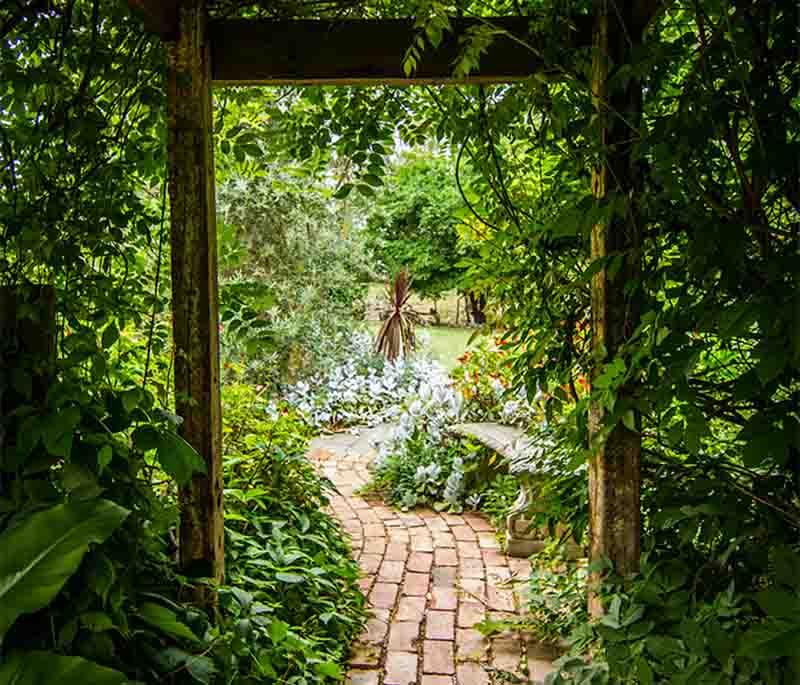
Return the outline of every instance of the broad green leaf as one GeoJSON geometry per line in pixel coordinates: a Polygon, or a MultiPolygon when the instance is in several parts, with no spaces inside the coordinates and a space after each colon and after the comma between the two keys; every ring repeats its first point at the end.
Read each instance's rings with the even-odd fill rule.
{"type": "Polygon", "coordinates": [[[80,421],[80,410],[76,407],[69,407],[60,410],[53,415],[48,417],[43,423],[43,440],[46,448],[51,455],[65,458],[70,456],[74,431],[80,421]]]}
{"type": "Polygon", "coordinates": [[[160,443],[161,437],[158,431],[154,427],[145,425],[138,428],[134,431],[132,436],[133,442],[136,448],[144,452],[149,451],[158,447],[160,443]]]}
{"type": "Polygon", "coordinates": [[[289,625],[279,619],[275,619],[270,623],[269,630],[270,638],[274,644],[279,644],[286,638],[289,632],[289,625]]]}
{"type": "Polygon", "coordinates": [[[93,632],[101,632],[113,629],[114,625],[113,621],[106,613],[99,611],[91,611],[81,614],[80,619],[80,623],[89,630],[93,632]]]}
{"type": "Polygon", "coordinates": [[[33,651],[29,652],[14,652],[6,657],[0,667],[0,682],[4,685],[122,685],[128,682],[127,676],[120,672],[102,666],[82,658],[62,656],[43,651],[33,651]]]}
{"type": "Polygon", "coordinates": [[[116,324],[112,323],[103,331],[102,338],[102,347],[106,350],[113,346],[119,338],[120,334],[116,324]]]}
{"type": "Polygon", "coordinates": [[[345,183],[332,195],[336,199],[345,199],[349,195],[353,188],[353,184],[349,183],[345,183]]]}
{"type": "Polygon", "coordinates": [[[321,662],[314,665],[314,669],[318,674],[336,679],[342,679],[343,675],[342,674],[341,668],[338,664],[331,662],[321,662]]]}
{"type": "Polygon", "coordinates": [[[138,613],[141,619],[150,625],[158,629],[167,634],[199,643],[199,639],[191,630],[188,626],[179,621],[175,613],[169,609],[160,605],[150,602],[146,602],[139,608],[138,613]]]}
{"type": "Polygon", "coordinates": [[[103,542],[119,527],[128,515],[129,511],[108,500],[90,500],[61,504],[32,515],[19,525],[4,532],[0,537],[0,607],[0,638],[4,635],[20,615],[41,609],[51,601],[78,567],[90,544],[103,542]]]}
{"type": "Polygon", "coordinates": [[[175,479],[178,484],[182,485],[189,481],[194,473],[206,473],[206,465],[200,456],[189,443],[175,433],[169,432],[163,432],[157,450],[157,456],[162,467],[167,473],[175,479]]]}
{"type": "Polygon", "coordinates": [[[284,572],[279,572],[275,575],[277,579],[285,583],[291,584],[295,584],[303,582],[306,579],[302,576],[297,574],[284,572]]]}
{"type": "Polygon", "coordinates": [[[123,392],[121,395],[122,405],[126,412],[131,413],[142,401],[144,397],[144,393],[138,388],[133,388],[123,392]]]}
{"type": "Polygon", "coordinates": [[[800,621],[796,618],[790,621],[782,619],[769,619],[753,627],[742,636],[739,654],[755,659],[767,660],[796,655],[800,639],[800,621]]]}
{"type": "Polygon", "coordinates": [[[104,445],[99,451],[97,456],[98,468],[98,473],[102,474],[102,473],[112,460],[113,456],[113,448],[109,445],[104,445]]]}

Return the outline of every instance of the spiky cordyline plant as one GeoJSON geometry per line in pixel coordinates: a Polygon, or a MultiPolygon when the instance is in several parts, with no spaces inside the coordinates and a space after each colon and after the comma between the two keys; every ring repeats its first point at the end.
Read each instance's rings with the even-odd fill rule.
{"type": "Polygon", "coordinates": [[[385,312],[383,322],[376,339],[376,350],[392,362],[402,356],[408,356],[415,346],[415,327],[420,321],[420,315],[409,306],[408,301],[411,295],[411,278],[407,269],[402,269],[387,286],[387,296],[389,303],[389,309],[385,312]]]}

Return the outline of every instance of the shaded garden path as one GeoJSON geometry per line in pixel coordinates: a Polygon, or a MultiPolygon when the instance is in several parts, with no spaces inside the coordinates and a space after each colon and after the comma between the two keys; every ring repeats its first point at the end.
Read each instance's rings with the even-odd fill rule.
{"type": "Polygon", "coordinates": [[[519,612],[522,584],[511,586],[506,581],[527,578],[531,571],[529,561],[507,557],[500,550],[493,528],[484,517],[473,513],[454,515],[423,508],[407,513],[386,506],[381,500],[357,496],[358,489],[369,481],[368,465],[375,454],[372,445],[387,434],[388,426],[363,429],[359,434],[326,435],[311,442],[310,456],[337,487],[340,494],[332,498],[331,508],[351,538],[354,552],[363,573],[361,587],[369,599],[373,614],[361,639],[354,645],[347,682],[352,685],[485,685],[501,679],[492,677],[499,671],[514,673],[520,679],[502,682],[541,682],[550,668],[550,655],[537,644],[527,644],[522,636],[508,633],[488,641],[473,626],[486,616],[498,618],[519,612]]]}

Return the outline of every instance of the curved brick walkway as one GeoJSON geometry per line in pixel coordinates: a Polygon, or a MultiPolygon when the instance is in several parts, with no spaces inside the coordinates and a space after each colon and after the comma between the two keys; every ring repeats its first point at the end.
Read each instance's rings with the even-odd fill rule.
{"type": "Polygon", "coordinates": [[[383,504],[380,500],[365,499],[354,493],[369,480],[368,466],[374,454],[371,445],[386,434],[387,426],[363,430],[359,435],[343,434],[319,438],[311,444],[310,456],[342,493],[332,499],[331,508],[351,537],[353,549],[363,573],[361,587],[370,600],[372,615],[366,629],[353,650],[348,685],[485,685],[496,682],[541,682],[550,668],[550,654],[540,646],[526,643],[523,636],[508,633],[487,642],[473,626],[485,617],[499,618],[519,612],[520,597],[507,581],[526,578],[530,572],[529,561],[509,558],[501,552],[492,527],[480,514],[453,515],[422,508],[406,514],[383,504]],[[514,673],[518,679],[508,678],[507,673],[514,673]]]}

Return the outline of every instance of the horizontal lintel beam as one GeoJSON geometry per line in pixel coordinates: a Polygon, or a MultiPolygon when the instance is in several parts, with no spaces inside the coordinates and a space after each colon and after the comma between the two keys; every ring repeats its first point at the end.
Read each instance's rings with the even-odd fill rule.
{"type": "Polygon", "coordinates": [[[146,30],[159,36],[164,40],[171,41],[176,40],[178,36],[178,0],[128,0],[128,4],[135,13],[142,17],[146,30]]]}
{"type": "MultiPolygon", "coordinates": [[[[444,33],[441,43],[436,49],[426,45],[415,71],[409,77],[404,73],[403,64],[406,53],[418,35],[413,20],[268,20],[238,19],[213,21],[210,26],[213,84],[218,85],[359,85],[480,84],[510,82],[524,79],[543,70],[544,66],[534,47],[543,39],[530,31],[530,19],[524,16],[478,19],[451,19],[453,31],[444,33]],[[454,78],[453,71],[468,31],[481,22],[500,31],[480,59],[480,69],[466,77],[454,78]]],[[[563,37],[563,43],[571,45],[589,45],[591,34],[588,26],[563,37]]]]}

